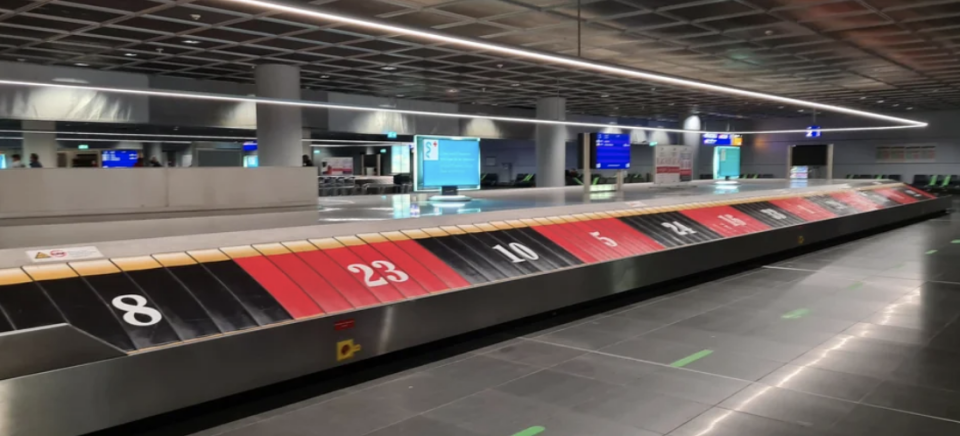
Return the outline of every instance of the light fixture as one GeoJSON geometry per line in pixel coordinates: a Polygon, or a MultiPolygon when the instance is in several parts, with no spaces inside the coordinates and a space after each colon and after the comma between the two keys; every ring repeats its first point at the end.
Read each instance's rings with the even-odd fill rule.
{"type": "Polygon", "coordinates": [[[136,57],[139,56],[135,53],[125,53],[125,56],[128,57],[136,57]]]}
{"type": "Polygon", "coordinates": [[[183,42],[184,44],[195,45],[200,44],[200,41],[194,40],[184,40],[183,42]]]}
{"type": "Polygon", "coordinates": [[[321,75],[320,78],[323,79],[327,79],[331,76],[327,75],[321,75]]]}
{"type": "Polygon", "coordinates": [[[519,83],[514,83],[510,85],[513,87],[518,87],[522,85],[519,83]]]}
{"type": "Polygon", "coordinates": [[[460,92],[456,89],[449,89],[445,92],[453,94],[453,93],[457,93],[460,92]]]}
{"type": "Polygon", "coordinates": [[[76,63],[73,65],[80,67],[86,67],[90,65],[86,63],[85,63],[76,63]]]}
{"type": "Polygon", "coordinates": [[[512,47],[485,41],[472,40],[436,32],[356,18],[283,4],[260,0],[227,0],[237,3],[288,13],[306,16],[328,21],[332,21],[395,33],[415,36],[456,45],[530,59],[625,76],[707,91],[773,101],[781,103],[870,118],[879,119],[906,125],[925,126],[923,122],[843,107],[807,101],[797,99],[674,77],[618,66],[596,63],[582,59],[512,47]]]}
{"type": "Polygon", "coordinates": [[[901,105],[899,104],[894,104],[891,106],[895,107],[899,107],[901,105]]]}
{"type": "Polygon", "coordinates": [[[913,110],[915,108],[911,107],[909,107],[905,109],[909,110],[913,110]]]}
{"type": "Polygon", "coordinates": [[[392,66],[384,66],[380,68],[385,71],[393,71],[397,69],[396,67],[392,66]]]}
{"type": "Polygon", "coordinates": [[[611,96],[608,94],[603,94],[602,93],[601,98],[607,98],[611,96]]]}
{"type": "MultiPolygon", "coordinates": [[[[56,88],[61,89],[75,89],[123,94],[199,100],[258,104],[307,108],[314,108],[366,112],[376,111],[443,118],[466,119],[482,119],[496,121],[546,125],[559,125],[592,128],[605,128],[607,124],[595,123],[525,118],[500,116],[478,115],[459,113],[435,112],[405,109],[384,109],[377,107],[357,106],[337,103],[282,99],[185,91],[175,91],[135,88],[116,88],[67,84],[21,81],[0,79],[0,85],[56,88]]],[[[835,128],[820,130],[824,132],[882,130],[889,130],[924,127],[929,124],[923,123],[917,125],[835,128]]],[[[626,130],[657,131],[680,133],[711,133],[706,131],[689,130],[657,127],[644,127],[625,125],[616,126],[626,130]]],[[[807,133],[806,129],[730,132],[734,134],[801,133],[807,133]]]]}
{"type": "Polygon", "coordinates": [[[878,100],[877,103],[880,104],[884,103],[886,101],[884,100],[878,100]]]}
{"type": "Polygon", "coordinates": [[[396,94],[397,99],[398,98],[402,98],[406,96],[403,94],[396,94]]]}

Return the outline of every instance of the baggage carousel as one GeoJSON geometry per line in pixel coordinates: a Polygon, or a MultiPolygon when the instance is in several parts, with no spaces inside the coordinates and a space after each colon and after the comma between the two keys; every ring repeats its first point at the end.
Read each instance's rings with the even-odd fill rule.
{"type": "Polygon", "coordinates": [[[500,192],[480,200],[499,205],[476,213],[438,214],[405,220],[363,214],[390,213],[376,203],[396,201],[388,197],[343,204],[337,219],[364,221],[259,231],[97,244],[104,259],[36,263],[25,257],[0,256],[0,411],[0,435],[78,435],[529,316],[800,247],[945,212],[951,201],[893,181],[853,181],[798,184],[779,182],[699,183],[683,188],[633,188],[600,201],[583,202],[573,190],[553,191],[546,203],[522,199],[538,192],[500,192]]]}

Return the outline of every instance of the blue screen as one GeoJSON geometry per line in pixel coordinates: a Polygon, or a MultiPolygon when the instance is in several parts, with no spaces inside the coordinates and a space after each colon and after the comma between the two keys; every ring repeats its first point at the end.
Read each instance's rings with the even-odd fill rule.
{"type": "Polygon", "coordinates": [[[102,152],[102,168],[129,168],[134,166],[138,160],[139,154],[137,151],[127,150],[108,150],[102,152]]]}
{"type": "Polygon", "coordinates": [[[631,160],[630,149],[630,134],[608,134],[598,133],[596,136],[596,154],[595,169],[629,169],[631,160]]]}
{"type": "Polygon", "coordinates": [[[733,135],[729,134],[707,133],[703,135],[703,144],[706,145],[729,146],[733,145],[733,135]]]}
{"type": "Polygon", "coordinates": [[[418,158],[421,164],[420,172],[423,180],[422,187],[429,188],[438,188],[443,186],[476,187],[480,185],[480,152],[479,139],[472,138],[466,139],[459,139],[432,137],[417,137],[420,154],[418,158]]]}

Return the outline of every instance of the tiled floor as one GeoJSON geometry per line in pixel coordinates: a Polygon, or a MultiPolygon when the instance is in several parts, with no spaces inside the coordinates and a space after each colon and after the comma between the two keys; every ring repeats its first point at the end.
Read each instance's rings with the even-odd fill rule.
{"type": "Polygon", "coordinates": [[[305,436],[309,435],[370,436],[532,436],[633,436],[936,435],[960,435],[960,220],[944,217],[824,250],[557,327],[553,327],[404,372],[204,431],[195,436],[305,436]]]}

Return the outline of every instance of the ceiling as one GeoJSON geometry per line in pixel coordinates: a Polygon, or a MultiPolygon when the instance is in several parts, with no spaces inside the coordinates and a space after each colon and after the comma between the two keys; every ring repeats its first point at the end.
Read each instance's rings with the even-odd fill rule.
{"type": "MultiPolygon", "coordinates": [[[[285,3],[550,52],[793,97],[887,113],[960,108],[960,0],[582,0],[578,10],[577,0],[298,0],[285,3]]],[[[568,110],[577,113],[674,119],[692,109],[713,117],[807,116],[798,108],[735,98],[484,53],[404,35],[386,34],[369,29],[242,5],[225,0],[1,0],[0,5],[0,60],[253,83],[253,67],[268,62],[300,65],[304,87],[394,97],[531,108],[539,97],[560,95],[568,98],[568,110]]]]}

